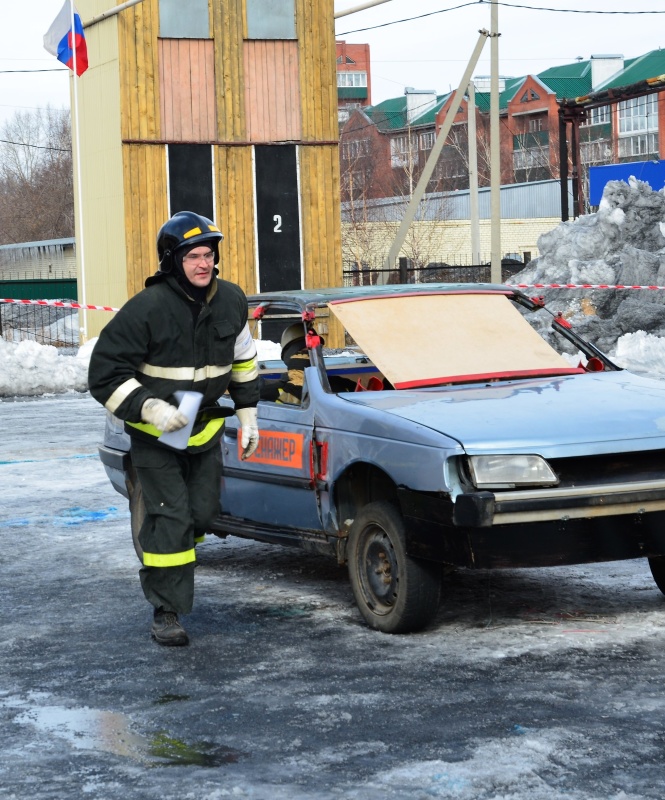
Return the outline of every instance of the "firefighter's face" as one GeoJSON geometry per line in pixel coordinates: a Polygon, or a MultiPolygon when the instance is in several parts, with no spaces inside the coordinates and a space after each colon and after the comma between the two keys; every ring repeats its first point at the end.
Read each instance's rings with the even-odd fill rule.
{"type": "Polygon", "coordinates": [[[203,245],[194,248],[184,255],[182,260],[183,270],[188,281],[194,286],[202,288],[208,285],[210,282],[214,265],[214,253],[208,245],[203,245]]]}

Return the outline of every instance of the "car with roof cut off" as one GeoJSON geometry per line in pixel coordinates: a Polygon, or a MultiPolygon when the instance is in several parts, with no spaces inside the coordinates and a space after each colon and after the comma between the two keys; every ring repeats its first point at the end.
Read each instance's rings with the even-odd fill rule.
{"type": "MultiPolygon", "coordinates": [[[[256,338],[279,340],[280,329],[300,319],[310,352],[301,406],[263,400],[258,405],[261,444],[251,459],[241,460],[238,422],[228,395],[218,400],[228,410],[222,442],[223,472],[220,490],[222,512],[210,532],[222,537],[232,535],[324,553],[347,565],[357,608],[371,628],[393,633],[415,631],[430,623],[437,611],[442,582],[450,567],[470,569],[522,568],[647,558],[657,586],[665,593],[665,383],[621,369],[593,345],[580,338],[562,315],[549,312],[542,300],[501,284],[412,284],[264,293],[249,298],[256,338]],[[316,329],[330,323],[334,316],[354,345],[340,354],[326,351],[316,329]],[[333,374],[353,381],[354,391],[332,392],[330,385],[333,374]],[[531,313],[551,320],[543,336],[528,320],[531,313]]],[[[123,425],[109,414],[100,456],[114,487],[129,499],[135,545],[144,510],[123,425]]],[[[279,360],[260,363],[265,382],[276,380],[285,368],[279,360]]]]}

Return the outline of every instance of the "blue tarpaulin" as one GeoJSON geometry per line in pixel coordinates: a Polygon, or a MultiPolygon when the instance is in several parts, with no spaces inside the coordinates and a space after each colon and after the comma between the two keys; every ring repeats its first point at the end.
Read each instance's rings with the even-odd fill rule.
{"type": "Polygon", "coordinates": [[[608,181],[621,180],[627,183],[631,176],[649,184],[655,192],[665,187],[665,160],[657,161],[634,162],[602,166],[590,167],[589,172],[590,193],[589,202],[591,206],[599,206],[604,188],[608,181]]]}

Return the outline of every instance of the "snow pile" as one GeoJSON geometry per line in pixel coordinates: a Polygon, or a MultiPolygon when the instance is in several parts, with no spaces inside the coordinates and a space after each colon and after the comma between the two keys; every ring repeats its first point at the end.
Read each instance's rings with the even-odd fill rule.
{"type": "MultiPolygon", "coordinates": [[[[61,355],[56,347],[49,345],[41,345],[33,341],[23,341],[19,343],[8,342],[0,338],[0,397],[33,396],[71,391],[84,392],[88,389],[87,376],[90,356],[97,340],[93,339],[80,347],[76,355],[61,355]]],[[[267,341],[257,341],[260,359],[279,359],[281,350],[278,343],[267,341]]]]}
{"type": "MultiPolygon", "coordinates": [[[[629,182],[611,181],[607,183],[598,212],[561,224],[553,230],[539,237],[538,245],[541,255],[530,263],[526,269],[511,278],[510,283],[583,283],[620,285],[665,286],[665,193],[653,191],[647,183],[631,178],[629,182]]],[[[660,338],[665,336],[665,290],[550,290],[540,290],[552,311],[561,311],[577,332],[611,356],[626,359],[636,344],[646,356],[645,348],[662,363],[660,338]],[[644,336],[637,342],[623,337],[634,337],[640,331],[644,336]]],[[[649,370],[653,365],[662,373],[663,365],[647,364],[649,370]]]]}
{"type": "Polygon", "coordinates": [[[80,348],[76,356],[60,356],[56,347],[49,345],[41,345],[32,341],[23,341],[19,343],[7,342],[0,338],[0,396],[32,396],[69,391],[85,391],[87,387],[87,370],[93,343],[89,343],[80,348]]]}

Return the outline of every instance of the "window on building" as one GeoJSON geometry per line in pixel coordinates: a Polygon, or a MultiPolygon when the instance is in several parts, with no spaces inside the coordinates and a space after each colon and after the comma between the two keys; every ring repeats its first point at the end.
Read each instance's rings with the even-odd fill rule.
{"type": "Polygon", "coordinates": [[[549,144],[546,131],[542,133],[526,134],[514,137],[513,164],[513,169],[518,180],[539,180],[551,177],[549,144]]]}
{"type": "Polygon", "coordinates": [[[434,131],[430,132],[425,132],[420,135],[420,149],[425,151],[433,148],[435,141],[436,135],[434,131]]]}
{"type": "Polygon", "coordinates": [[[336,60],[337,65],[338,64],[355,64],[356,62],[348,56],[344,56],[340,55],[336,60]]]}
{"type": "Polygon", "coordinates": [[[513,152],[513,164],[515,170],[521,170],[541,166],[543,162],[543,154],[540,148],[531,148],[518,150],[513,152]]]}
{"type": "Polygon", "coordinates": [[[541,150],[547,154],[546,157],[549,158],[549,133],[546,129],[541,131],[531,131],[513,135],[513,150],[515,151],[528,149],[541,150]]]}
{"type": "Polygon", "coordinates": [[[367,72],[354,72],[348,71],[346,72],[337,72],[337,87],[367,87],[367,72]]]}
{"type": "Polygon", "coordinates": [[[460,157],[444,158],[437,165],[435,176],[440,179],[446,179],[450,181],[461,178],[468,180],[468,169],[465,162],[460,157]]]}
{"type": "Polygon", "coordinates": [[[529,102],[533,100],[539,100],[540,96],[531,88],[524,93],[520,99],[520,102],[523,103],[529,102]]]}
{"type": "MultiPolygon", "coordinates": [[[[294,0],[246,0],[246,8],[248,39],[296,39],[295,22],[295,13],[294,0]]],[[[177,0],[183,6],[182,0],[177,0]]]]}
{"type": "Polygon", "coordinates": [[[538,116],[537,118],[529,119],[528,124],[528,131],[530,132],[541,131],[543,128],[543,118],[538,116]]]}
{"type": "Polygon", "coordinates": [[[605,124],[609,124],[611,120],[611,107],[608,105],[590,109],[586,121],[582,124],[585,126],[605,124]]]}
{"type": "Polygon", "coordinates": [[[632,136],[627,136],[619,138],[619,157],[624,158],[628,158],[636,156],[644,156],[657,155],[659,151],[658,133],[646,133],[632,136]]]}
{"type": "Polygon", "coordinates": [[[612,148],[609,140],[605,139],[590,141],[580,143],[580,155],[583,165],[610,163],[612,159],[612,148]]]}
{"type": "Polygon", "coordinates": [[[658,131],[658,101],[656,93],[620,102],[618,106],[619,126],[619,132],[618,153],[620,158],[631,158],[657,155],[659,150],[658,131]]]}
{"type": "Polygon", "coordinates": [[[618,107],[619,121],[619,136],[637,132],[658,130],[658,101],[656,93],[620,102],[618,107]]]}
{"type": "Polygon", "coordinates": [[[410,137],[406,135],[400,135],[392,138],[390,143],[391,149],[391,166],[394,168],[406,167],[413,163],[416,155],[417,141],[414,141],[415,137],[410,137]]]}
{"type": "Polygon", "coordinates": [[[347,196],[356,198],[362,195],[368,187],[368,177],[366,173],[361,170],[349,170],[343,172],[341,176],[341,186],[342,190],[347,196]]]}
{"type": "Polygon", "coordinates": [[[208,0],[190,0],[185,4],[180,0],[159,0],[159,35],[163,38],[210,38],[210,30],[208,0]]]}
{"type": "Polygon", "coordinates": [[[370,154],[370,144],[369,139],[357,139],[359,140],[342,141],[342,157],[346,160],[354,160],[370,154]]]}

